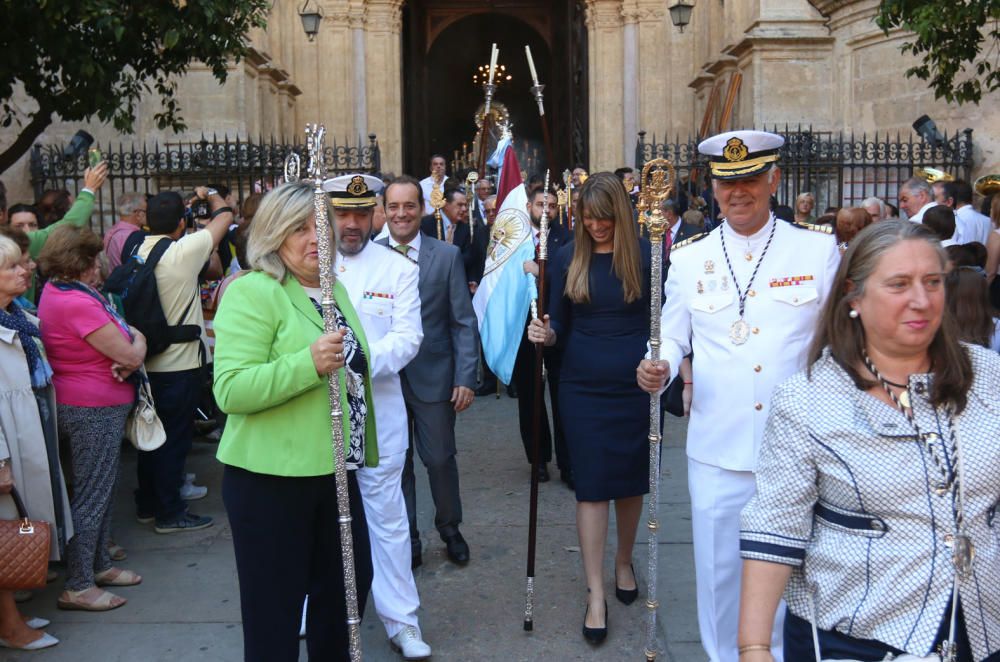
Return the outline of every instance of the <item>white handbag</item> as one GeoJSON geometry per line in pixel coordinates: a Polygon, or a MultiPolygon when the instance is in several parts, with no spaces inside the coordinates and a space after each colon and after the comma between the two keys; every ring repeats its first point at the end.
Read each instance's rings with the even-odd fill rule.
{"type": "Polygon", "coordinates": [[[125,435],[135,448],[140,451],[150,451],[158,449],[166,440],[165,430],[156,412],[148,377],[143,367],[135,372],[139,381],[135,406],[129,416],[126,423],[125,435]]]}

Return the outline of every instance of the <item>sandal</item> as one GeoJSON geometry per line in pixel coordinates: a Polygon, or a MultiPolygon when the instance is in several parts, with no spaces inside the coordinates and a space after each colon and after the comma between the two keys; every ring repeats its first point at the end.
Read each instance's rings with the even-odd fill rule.
{"type": "Polygon", "coordinates": [[[128,556],[126,551],[123,547],[112,541],[107,545],[108,552],[111,559],[112,560],[117,562],[126,560],[128,556]]]}
{"type": "Polygon", "coordinates": [[[99,586],[112,586],[121,587],[134,586],[142,583],[142,577],[133,571],[112,567],[104,571],[95,574],[95,583],[99,586]]]}
{"type": "Polygon", "coordinates": [[[110,592],[99,589],[94,586],[80,591],[64,591],[57,600],[57,608],[64,610],[74,610],[98,612],[113,610],[125,604],[127,600],[110,592]],[[88,600],[83,596],[94,591],[100,592],[96,599],[88,600]]]}

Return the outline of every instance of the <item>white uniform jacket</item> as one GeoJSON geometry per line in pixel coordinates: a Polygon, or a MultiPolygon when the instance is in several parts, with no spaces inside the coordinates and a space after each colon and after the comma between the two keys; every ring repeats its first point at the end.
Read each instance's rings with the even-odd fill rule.
{"type": "Polygon", "coordinates": [[[753,471],[772,395],[776,385],[804,367],[806,352],[840,259],[834,238],[825,228],[788,223],[771,217],[765,226],[749,238],[734,232],[726,222],[706,234],[678,244],[672,249],[661,317],[661,358],[668,361],[673,379],[684,356],[693,351],[693,399],[688,430],[687,455],[695,461],[733,471],[753,471]],[[730,328],[739,318],[739,297],[723,251],[721,236],[725,232],[726,248],[738,284],[744,292],[773,227],[775,232],[746,298],[744,319],[751,329],[747,341],[739,346],[730,340],[730,328]]]}
{"type": "Polygon", "coordinates": [[[334,273],[348,291],[367,337],[371,355],[368,359],[371,373],[373,397],[377,401],[376,424],[379,434],[379,454],[383,456],[404,452],[408,444],[407,423],[399,373],[416,355],[423,339],[418,284],[418,267],[413,261],[394,250],[369,242],[358,255],[346,256],[338,253],[334,273]]]}

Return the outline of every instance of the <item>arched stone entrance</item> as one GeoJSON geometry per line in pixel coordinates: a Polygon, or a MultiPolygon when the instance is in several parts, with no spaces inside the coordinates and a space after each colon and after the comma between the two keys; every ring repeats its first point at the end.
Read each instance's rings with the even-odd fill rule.
{"type": "Polygon", "coordinates": [[[587,32],[583,20],[583,7],[575,0],[496,0],[476,3],[460,0],[410,0],[403,9],[403,164],[406,171],[425,175],[429,155],[440,151],[450,160],[463,143],[471,143],[475,133],[474,114],[483,100],[482,87],[471,82],[477,67],[489,62],[490,44],[496,42],[500,50],[499,62],[505,65],[513,80],[498,87],[496,99],[509,109],[516,143],[530,142],[544,162],[543,131],[531,90],[531,78],[523,46],[530,45],[538,74],[545,87],[546,117],[552,137],[554,168],[562,169],[587,158],[587,32]]]}

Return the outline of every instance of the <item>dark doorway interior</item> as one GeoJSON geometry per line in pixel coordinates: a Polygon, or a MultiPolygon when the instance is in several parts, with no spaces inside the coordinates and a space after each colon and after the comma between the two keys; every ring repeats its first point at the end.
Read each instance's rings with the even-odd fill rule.
{"type": "Polygon", "coordinates": [[[508,108],[518,148],[528,141],[531,151],[537,150],[540,165],[545,162],[542,126],[530,88],[532,84],[524,47],[530,45],[540,80],[545,86],[546,115],[552,137],[554,168],[560,170],[584,159],[586,148],[586,63],[578,60],[587,53],[581,7],[576,0],[533,1],[497,0],[476,3],[442,0],[412,0],[404,10],[404,167],[414,175],[425,176],[431,153],[443,153],[449,161],[465,142],[471,146],[476,130],[474,115],[483,100],[483,88],[471,80],[478,66],[488,64],[491,43],[496,42],[500,51],[499,63],[504,64],[513,80],[500,84],[495,99],[508,108]]]}

